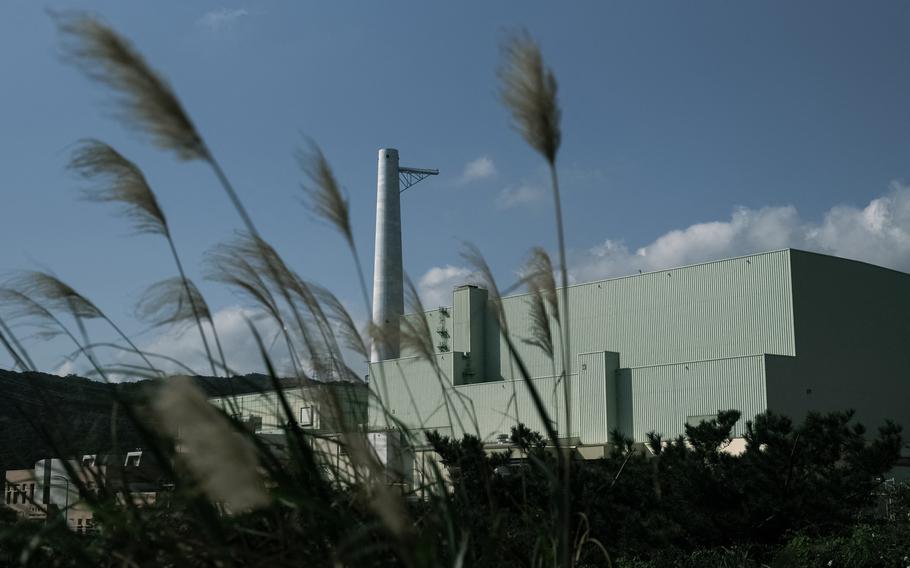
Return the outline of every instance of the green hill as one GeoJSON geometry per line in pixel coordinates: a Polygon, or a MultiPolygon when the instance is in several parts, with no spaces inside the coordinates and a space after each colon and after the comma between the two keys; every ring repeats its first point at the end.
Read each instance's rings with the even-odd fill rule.
{"type": "MultiPolygon", "coordinates": [[[[145,380],[136,382],[109,384],[72,375],[64,377],[42,373],[23,373],[0,370],[0,470],[28,468],[41,458],[134,449],[142,446],[142,441],[131,421],[121,411],[116,411],[114,401],[115,389],[125,401],[140,405],[154,389],[158,381],[145,380]]],[[[254,374],[234,378],[231,382],[223,378],[198,376],[193,379],[210,396],[245,393],[271,389],[271,382],[268,376],[254,374]]],[[[287,387],[297,382],[284,378],[283,382],[287,387]]]]}

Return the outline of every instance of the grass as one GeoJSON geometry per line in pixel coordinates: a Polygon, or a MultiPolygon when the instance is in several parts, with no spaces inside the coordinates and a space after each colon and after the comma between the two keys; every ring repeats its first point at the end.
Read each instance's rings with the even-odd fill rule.
{"type": "MultiPolygon", "coordinates": [[[[336,438],[324,439],[300,429],[254,317],[247,320],[250,333],[260,347],[263,367],[272,380],[286,427],[285,441],[277,446],[251,434],[232,414],[216,410],[190,381],[165,375],[154,362],[168,359],[166,355],[144,352],[91,300],[49,272],[23,272],[0,288],[0,343],[22,371],[38,371],[25,346],[7,323],[35,326],[44,337],[65,335],[101,381],[123,373],[157,380],[158,386],[145,401],[125,400],[112,389],[117,412],[123,413],[174,487],[159,503],[137,508],[124,487],[106,487],[104,474],[68,460],[62,463],[96,518],[96,535],[77,539],[53,516],[42,527],[11,526],[0,541],[5,557],[26,565],[68,565],[93,562],[111,565],[250,565],[306,562],[336,565],[462,566],[470,555],[472,539],[454,516],[445,472],[433,461],[421,473],[427,483],[414,489],[424,504],[415,508],[409,495],[385,483],[384,468],[357,425],[344,423],[346,402],[327,388],[323,408],[340,430],[336,438]],[[85,321],[104,320],[120,337],[124,345],[92,343],[85,321]],[[142,364],[107,363],[97,355],[102,346],[133,353],[142,364]],[[342,446],[349,460],[343,468],[325,457],[326,447],[342,446]]],[[[240,218],[242,233],[208,253],[206,276],[243,294],[279,331],[298,380],[359,381],[344,359],[346,349],[366,358],[369,341],[384,341],[372,324],[364,335],[335,296],[297,274],[259,232],[242,199],[169,83],[128,40],[98,19],[80,14],[55,15],[68,60],[111,93],[120,120],[181,161],[205,162],[240,218]]],[[[212,375],[233,375],[205,298],[186,274],[166,216],[139,165],[102,140],[82,140],[73,154],[69,168],[90,185],[81,196],[91,201],[114,204],[136,232],[162,235],[175,262],[176,274],[150,285],[136,307],[137,316],[155,327],[194,325],[200,336],[212,375]]],[[[567,275],[555,159],[560,139],[556,83],[533,40],[522,34],[506,44],[501,82],[504,102],[530,146],[543,154],[552,169],[562,283],[567,275]]],[[[346,239],[367,311],[371,313],[363,268],[350,224],[349,205],[325,156],[312,140],[297,155],[304,177],[305,201],[312,211],[346,239]]],[[[564,388],[569,376],[567,324],[550,329],[551,319],[560,320],[550,260],[537,248],[528,281],[544,307],[536,323],[542,347],[554,358],[554,338],[559,339],[564,388]]],[[[537,558],[566,567],[572,564],[568,495],[558,498],[555,521],[541,528],[537,558]]],[[[440,382],[452,384],[435,362],[433,338],[427,325],[405,328],[404,342],[433,364],[440,382]]],[[[551,425],[542,400],[516,350],[503,315],[502,334],[546,424],[551,425]]],[[[45,432],[59,456],[75,455],[63,424],[45,432]]],[[[471,250],[472,261],[484,267],[494,305],[500,296],[480,252],[471,250]]],[[[569,465],[559,451],[557,494],[568,487],[569,465]]],[[[409,434],[394,416],[385,415],[388,424],[409,434]]],[[[418,313],[424,312],[412,288],[409,300],[418,313]]],[[[465,408],[448,411],[452,423],[459,421],[465,408]]],[[[558,449],[560,439],[550,425],[548,436],[558,449]]],[[[385,381],[381,373],[373,379],[381,393],[385,381]]]]}

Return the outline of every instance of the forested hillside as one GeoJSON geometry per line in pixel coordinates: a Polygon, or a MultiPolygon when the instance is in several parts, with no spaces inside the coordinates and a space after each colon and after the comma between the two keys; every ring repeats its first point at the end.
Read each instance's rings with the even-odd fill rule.
{"type": "MultiPolygon", "coordinates": [[[[132,449],[142,445],[133,424],[121,409],[115,409],[115,390],[126,401],[139,406],[155,387],[155,381],[147,380],[110,384],[72,375],[64,377],[42,373],[22,373],[0,370],[0,470],[32,467],[37,460],[66,454],[102,453],[115,449],[132,449]],[[52,439],[48,432],[55,433],[52,439]]],[[[258,391],[270,388],[269,377],[254,374],[235,378],[230,382],[223,378],[195,376],[196,383],[210,396],[258,391]]]]}

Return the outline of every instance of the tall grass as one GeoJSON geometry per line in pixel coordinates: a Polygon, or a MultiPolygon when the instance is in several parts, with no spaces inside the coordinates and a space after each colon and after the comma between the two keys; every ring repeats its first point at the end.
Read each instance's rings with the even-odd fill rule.
{"type": "MultiPolygon", "coordinates": [[[[55,518],[38,530],[16,529],[3,537],[8,544],[22,538],[19,560],[24,565],[69,565],[87,562],[129,566],[311,564],[341,566],[464,566],[483,562],[473,544],[491,536],[474,534],[458,515],[443,471],[434,459],[421,466],[423,482],[406,493],[387,483],[384,468],[359,424],[347,423],[346,401],[333,389],[325,389],[321,411],[338,433],[328,438],[300,428],[275,363],[256,323],[265,317],[279,330],[294,376],[301,386],[315,381],[360,382],[346,360],[350,353],[366,360],[368,341],[383,341],[370,321],[364,334],[337,296],[297,274],[259,231],[233,184],[168,81],[122,36],[98,19],[78,14],[56,16],[67,59],[111,92],[121,121],[179,160],[205,162],[242,222],[237,236],[206,253],[206,278],[245,295],[260,315],[247,321],[279,405],[285,436],[278,444],[252,434],[234,414],[214,408],[188,379],[169,377],[155,362],[176,363],[166,355],[142,351],[97,305],[51,273],[25,271],[0,288],[0,343],[21,370],[37,369],[6,319],[30,325],[43,337],[64,334],[102,380],[125,373],[157,380],[148,400],[129,400],[113,389],[117,412],[125,413],[174,487],[154,505],[136,506],[125,485],[106,492],[104,475],[67,460],[63,465],[97,519],[99,532],[87,540],[75,540],[55,518]],[[104,320],[123,343],[93,343],[84,324],[88,319],[104,320]],[[103,347],[134,355],[142,364],[103,361],[96,350],[103,347]],[[347,457],[344,464],[328,456],[341,448],[347,457]],[[102,489],[91,492],[88,479],[102,489]]],[[[493,274],[477,248],[468,247],[465,254],[484,279],[510,358],[530,393],[551,445],[556,448],[557,475],[553,478],[554,514],[541,523],[532,552],[516,564],[572,566],[579,547],[590,545],[586,530],[574,520],[569,505],[569,459],[561,444],[571,434],[569,313],[566,295],[567,269],[556,160],[561,138],[555,80],[532,39],[521,34],[507,44],[500,76],[503,100],[525,140],[547,160],[551,174],[560,262],[556,271],[543,249],[534,249],[524,279],[532,293],[533,343],[548,355],[555,371],[559,355],[568,432],[558,432],[512,337],[493,274]],[[560,307],[554,273],[558,270],[562,282],[560,307]]],[[[136,306],[136,315],[154,326],[195,326],[213,376],[232,375],[211,311],[200,289],[188,278],[166,216],[140,167],[103,142],[88,138],[77,145],[69,169],[91,184],[82,194],[89,200],[116,204],[136,231],[165,237],[177,274],[150,285],[136,306]]],[[[350,251],[367,315],[372,313],[364,273],[351,225],[349,203],[327,159],[313,141],[297,153],[308,208],[342,235],[350,251]]],[[[471,402],[442,370],[418,294],[409,282],[408,304],[416,317],[403,319],[402,343],[431,364],[442,389],[449,424],[458,432],[479,431],[471,402]]],[[[426,445],[383,406],[387,393],[370,404],[415,447],[426,445]]],[[[64,439],[54,448],[60,457],[74,456],[78,447],[64,439]]],[[[385,389],[382,365],[372,379],[385,389]]],[[[197,372],[178,362],[189,375],[197,372]]]]}
{"type": "MultiPolygon", "coordinates": [[[[554,312],[559,325],[564,395],[564,409],[568,431],[564,434],[569,437],[573,432],[571,405],[571,351],[568,294],[568,273],[561,201],[556,161],[562,138],[560,121],[561,113],[557,98],[557,82],[553,71],[545,65],[539,46],[525,31],[515,35],[506,42],[503,48],[504,63],[500,70],[502,101],[511,112],[515,126],[532,149],[540,153],[547,163],[551,179],[557,240],[559,253],[559,269],[563,310],[554,312]]],[[[569,566],[571,562],[569,519],[571,515],[569,491],[570,481],[570,468],[562,461],[560,467],[562,502],[560,509],[560,565],[569,566]]],[[[535,325],[539,336],[541,330],[542,320],[535,325]]]]}

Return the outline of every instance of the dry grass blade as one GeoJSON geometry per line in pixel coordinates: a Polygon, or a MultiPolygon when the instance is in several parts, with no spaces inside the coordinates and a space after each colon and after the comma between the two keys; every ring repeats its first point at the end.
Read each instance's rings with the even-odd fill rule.
{"type": "Polygon", "coordinates": [[[353,236],[350,221],[348,200],[344,196],[328,162],[321,151],[315,143],[310,142],[308,150],[299,150],[297,154],[298,161],[303,171],[309,179],[311,184],[302,186],[308,198],[307,204],[318,216],[326,220],[338,230],[347,240],[349,245],[353,245],[353,236]]]}
{"type": "MultiPolygon", "coordinates": [[[[102,318],[128,344],[134,353],[142,359],[149,369],[158,372],[152,363],[125,333],[117,325],[89,300],[77,292],[71,287],[54,276],[40,271],[26,271],[21,273],[10,282],[10,287],[20,292],[27,297],[47,300],[51,307],[71,314],[76,322],[83,337],[83,344],[90,344],[82,319],[102,318]]],[[[62,327],[58,320],[54,319],[55,323],[62,327]]]]}
{"type": "Polygon", "coordinates": [[[9,318],[13,320],[30,320],[29,322],[42,328],[38,334],[46,334],[48,339],[61,333],[56,327],[56,319],[50,311],[27,295],[8,287],[1,287],[0,292],[0,304],[9,318]]]}
{"type": "MultiPolygon", "coordinates": [[[[567,287],[568,281],[562,211],[558,180],[555,163],[561,140],[560,111],[557,99],[557,84],[554,74],[545,65],[538,45],[526,32],[512,37],[504,46],[504,64],[500,70],[502,100],[511,113],[516,126],[530,146],[542,154],[549,164],[553,194],[560,262],[561,294],[566,311],[561,322],[560,344],[563,362],[565,419],[571,432],[572,422],[570,400],[571,350],[567,287]]],[[[568,530],[569,510],[569,469],[561,467],[560,474],[563,483],[560,513],[560,564],[570,566],[570,556],[568,530]]]]}
{"type": "MultiPolygon", "coordinates": [[[[100,180],[97,186],[84,191],[85,198],[94,201],[119,203],[127,217],[132,219],[138,232],[163,235],[167,240],[181,278],[176,280],[167,280],[151,286],[137,308],[137,315],[144,319],[152,319],[155,326],[195,320],[213,375],[219,374],[200,320],[205,319],[214,327],[206,305],[197,288],[187,279],[163,212],[142,171],[134,164],[108,145],[96,140],[85,140],[79,145],[70,162],[70,168],[80,174],[83,178],[100,180]]],[[[222,356],[222,365],[227,366],[222,356]]]]}
{"type": "Polygon", "coordinates": [[[347,348],[359,355],[365,360],[369,360],[369,353],[363,337],[350,314],[338,298],[327,289],[310,284],[314,293],[327,311],[327,315],[336,325],[340,336],[347,348]]]}
{"type": "Polygon", "coordinates": [[[236,240],[231,242],[219,244],[206,254],[206,278],[230,286],[251,299],[265,310],[280,323],[283,319],[277,302],[266,282],[261,275],[260,267],[251,263],[247,253],[244,241],[236,240]]]}
{"type": "Polygon", "coordinates": [[[504,63],[499,72],[502,100],[511,113],[516,127],[531,146],[540,153],[552,164],[555,160],[561,142],[560,119],[560,110],[557,99],[557,83],[554,75],[550,69],[546,68],[539,47],[535,41],[525,32],[511,37],[503,47],[504,63]]]}
{"type": "Polygon", "coordinates": [[[234,239],[217,247],[212,256],[219,257],[228,264],[234,263],[243,264],[241,272],[245,275],[250,269],[258,275],[257,279],[263,287],[272,284],[278,291],[285,291],[294,288],[297,284],[297,278],[278,253],[270,244],[258,236],[245,233],[238,233],[234,239]]]}
{"type": "Polygon", "coordinates": [[[237,513],[268,505],[269,499],[255,446],[232,428],[225,416],[217,411],[208,401],[204,393],[186,377],[175,377],[162,385],[153,402],[153,409],[160,422],[171,436],[177,438],[184,451],[179,454],[208,498],[215,503],[223,503],[230,512],[237,513]]]}
{"type": "Polygon", "coordinates": [[[272,250],[266,245],[260,246],[260,239],[242,236],[230,242],[220,244],[206,254],[206,278],[228,285],[260,306],[279,326],[288,348],[295,374],[299,376],[297,351],[290,339],[284,315],[278,302],[262,274],[272,274],[277,272],[271,269],[264,269],[263,265],[270,261],[263,258],[262,251],[272,250]]]}
{"type": "Polygon", "coordinates": [[[1,317],[0,319],[0,341],[15,363],[15,367],[24,372],[27,372],[36,370],[34,364],[28,356],[27,352],[23,348],[1,317]]]}
{"type": "Polygon", "coordinates": [[[141,233],[152,233],[168,236],[168,228],[164,213],[160,207],[155,195],[149,186],[142,171],[108,144],[95,140],[86,140],[81,142],[71,158],[69,168],[85,179],[98,180],[98,185],[83,192],[86,199],[99,202],[113,202],[121,204],[126,215],[133,220],[137,231],[141,233]]]}
{"type": "Polygon", "coordinates": [[[190,324],[195,322],[197,317],[211,322],[211,314],[203,296],[193,282],[179,277],[175,277],[160,281],[148,287],[136,305],[135,312],[138,318],[156,327],[171,325],[190,324]]]}
{"type": "Polygon", "coordinates": [[[231,242],[220,247],[219,257],[223,266],[235,267],[234,271],[216,270],[222,275],[219,279],[235,285],[248,286],[252,283],[258,296],[268,296],[272,305],[269,311],[280,309],[276,298],[280,298],[289,310],[290,317],[281,318],[283,322],[292,322],[303,341],[308,356],[314,367],[314,372],[321,377],[327,377],[333,373],[340,377],[347,376],[342,364],[338,346],[327,318],[308,283],[291,270],[274,248],[264,240],[256,236],[241,234],[231,242]],[[243,283],[238,282],[232,271],[243,275],[243,283]]]}
{"type": "Polygon", "coordinates": [[[557,293],[553,267],[549,256],[543,248],[535,247],[532,251],[526,267],[526,274],[525,278],[530,292],[538,291],[544,299],[557,320],[559,319],[559,313],[557,293]]]}
{"type": "Polygon", "coordinates": [[[9,281],[9,287],[20,293],[21,295],[32,299],[37,298],[45,300],[54,308],[72,313],[75,317],[88,319],[103,317],[101,310],[95,306],[92,302],[77,292],[71,287],[56,277],[47,273],[38,271],[24,271],[9,281]]]}
{"type": "Polygon", "coordinates": [[[157,146],[175,152],[180,159],[206,159],[208,155],[203,141],[170,86],[145,60],[128,41],[102,22],[83,14],[57,16],[58,29],[68,41],[64,46],[67,56],[91,78],[112,88],[119,93],[123,119],[129,124],[137,126],[147,132],[157,146]]]}
{"type": "Polygon", "coordinates": [[[529,309],[531,338],[521,339],[525,343],[536,346],[543,350],[552,361],[554,354],[553,339],[549,323],[549,318],[546,309],[544,298],[539,289],[533,289],[529,301],[529,309]]]}
{"type": "Polygon", "coordinates": [[[558,321],[558,303],[552,265],[546,251],[539,247],[534,247],[525,269],[525,275],[523,279],[526,283],[530,294],[529,307],[531,337],[523,340],[524,342],[541,348],[548,356],[552,360],[554,353],[553,335],[547,310],[548,307],[558,321]]]}

